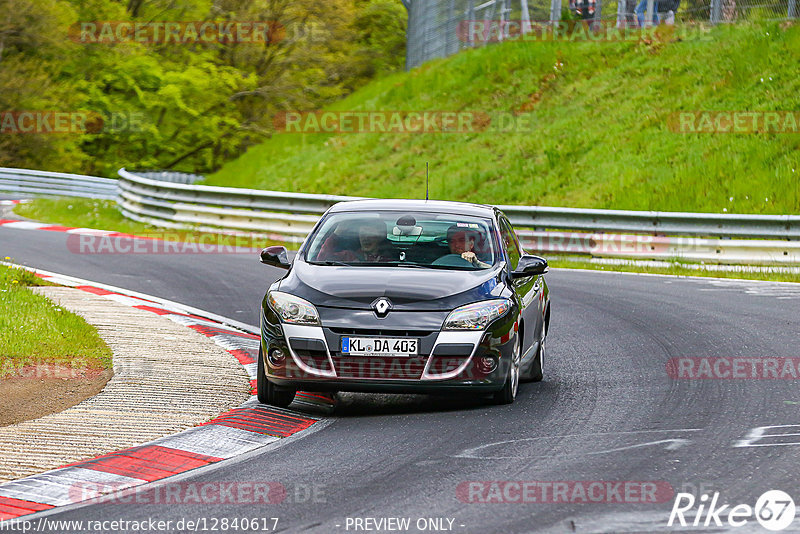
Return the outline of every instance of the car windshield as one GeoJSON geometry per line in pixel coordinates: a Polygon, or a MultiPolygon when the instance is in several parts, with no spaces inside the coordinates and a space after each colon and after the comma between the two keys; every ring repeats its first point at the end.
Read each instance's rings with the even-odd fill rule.
{"type": "Polygon", "coordinates": [[[461,270],[476,270],[487,269],[496,264],[500,258],[491,219],[455,214],[387,211],[383,212],[342,212],[329,215],[310,238],[305,254],[305,260],[310,264],[323,265],[389,266],[461,270]]]}

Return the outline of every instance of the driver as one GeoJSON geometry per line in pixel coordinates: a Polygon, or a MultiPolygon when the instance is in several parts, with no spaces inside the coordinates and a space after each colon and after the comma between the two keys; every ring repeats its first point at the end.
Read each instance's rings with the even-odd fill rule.
{"type": "Polygon", "coordinates": [[[474,233],[467,230],[467,229],[456,224],[449,227],[447,233],[447,239],[451,254],[459,255],[465,260],[469,262],[476,267],[483,268],[489,267],[490,265],[479,260],[473,251],[475,244],[475,237],[474,233]]]}
{"type": "Polygon", "coordinates": [[[327,238],[317,255],[317,261],[331,261],[369,263],[380,263],[392,261],[393,251],[391,245],[387,238],[385,223],[379,220],[370,220],[363,222],[359,221],[357,233],[358,238],[357,245],[352,241],[352,237],[355,232],[355,225],[341,226],[327,238]]]}

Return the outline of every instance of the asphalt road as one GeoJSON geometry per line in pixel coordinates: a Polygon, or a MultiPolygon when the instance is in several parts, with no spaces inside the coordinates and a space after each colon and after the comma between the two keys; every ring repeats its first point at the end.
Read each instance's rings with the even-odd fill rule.
{"type": "MultiPolygon", "coordinates": [[[[754,504],[763,491],[779,489],[800,500],[800,435],[799,383],[790,379],[673,379],[666,369],[670,358],[797,358],[800,335],[800,291],[789,285],[705,280],[560,270],[547,274],[552,296],[552,316],[544,383],[522,385],[515,405],[498,407],[485,404],[480,399],[345,394],[331,425],[282,446],[184,476],[183,482],[280,482],[288,489],[287,499],[275,505],[101,503],[48,515],[50,520],[173,520],[206,520],[207,526],[223,518],[278,517],[278,531],[357,532],[355,518],[409,518],[413,532],[419,519],[445,518],[443,525],[455,532],[765,532],[752,516],[740,529],[726,524],[727,511],[720,515],[725,527],[693,527],[666,526],[673,506],[671,491],[720,496],[718,505],[754,504]],[[615,502],[614,491],[599,502],[582,502],[579,494],[563,494],[554,502],[472,502],[479,499],[514,500],[519,494],[509,482],[575,482],[585,489],[590,481],[649,483],[672,490],[657,502],[615,502]],[[470,481],[501,481],[486,491],[469,494],[470,481]],[[775,425],[799,425],[758,431],[754,428],[775,425]],[[787,435],[746,439],[754,433],[787,435]]],[[[256,255],[80,255],[66,249],[64,233],[0,229],[0,256],[9,256],[21,263],[168,298],[255,325],[262,292],[280,272],[259,264],[256,255]]],[[[800,531],[800,519],[785,531],[800,531]]],[[[87,532],[62,527],[61,532],[87,532]]],[[[684,517],[693,519],[697,506],[684,517]]]]}

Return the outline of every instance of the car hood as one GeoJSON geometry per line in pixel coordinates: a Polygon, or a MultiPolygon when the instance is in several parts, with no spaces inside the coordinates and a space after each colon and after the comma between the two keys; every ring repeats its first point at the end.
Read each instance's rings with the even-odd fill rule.
{"type": "Polygon", "coordinates": [[[379,297],[386,297],[392,302],[394,310],[448,310],[462,304],[499,296],[503,289],[500,275],[504,266],[500,264],[489,269],[476,271],[462,271],[422,268],[330,266],[311,265],[301,260],[296,260],[289,275],[280,283],[280,290],[305,298],[317,306],[323,306],[362,309],[370,309],[372,303],[379,297]]]}

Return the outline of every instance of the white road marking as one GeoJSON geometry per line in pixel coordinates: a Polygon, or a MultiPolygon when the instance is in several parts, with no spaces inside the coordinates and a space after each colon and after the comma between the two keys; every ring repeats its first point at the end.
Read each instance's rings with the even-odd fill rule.
{"type": "Polygon", "coordinates": [[[117,233],[116,231],[112,231],[100,230],[88,228],[72,228],[74,229],[67,230],[66,233],[71,234],[89,235],[98,236],[104,236],[117,233]]]}
{"type": "Polygon", "coordinates": [[[667,439],[637,444],[621,447],[582,454],[588,456],[609,453],[632,449],[645,447],[667,443],[670,444],[663,448],[666,450],[675,450],[690,443],[690,440],[678,438],[671,439],[667,439]]]}
{"type": "MultiPolygon", "coordinates": [[[[550,439],[554,439],[576,437],[599,436],[619,436],[658,433],[671,432],[677,433],[684,432],[697,432],[704,429],[667,429],[663,430],[653,430],[575,434],[551,436],[542,436],[530,438],[522,438],[495,442],[467,449],[453,456],[456,458],[479,459],[499,459],[520,458],[517,456],[489,456],[481,455],[480,451],[493,447],[527,441],[536,441],[550,439]]],[[[674,450],[687,444],[691,441],[681,438],[666,439],[642,443],[611,449],[582,453],[575,455],[570,454],[560,456],[581,456],[601,454],[665,443],[672,443],[664,448],[667,450],[674,450]]]]}
{"type": "Polygon", "coordinates": [[[6,223],[2,225],[4,228],[19,229],[27,230],[38,229],[48,226],[52,226],[53,225],[43,223],[39,223],[26,221],[19,221],[17,222],[6,223]]]}
{"type": "Polygon", "coordinates": [[[713,279],[711,280],[690,280],[693,282],[702,283],[713,287],[698,288],[698,291],[704,292],[723,291],[739,291],[749,295],[769,297],[774,297],[780,299],[800,299],[800,284],[795,283],[745,280],[725,280],[713,279]]]}
{"type": "Polygon", "coordinates": [[[800,442],[763,443],[756,444],[757,441],[770,438],[793,437],[800,436],[800,432],[792,432],[773,434],[765,434],[767,430],[784,428],[789,430],[800,431],[800,424],[790,424],[788,425],[776,425],[757,427],[750,430],[744,438],[736,442],[732,447],[760,447],[777,446],[800,445],[800,442]]]}

